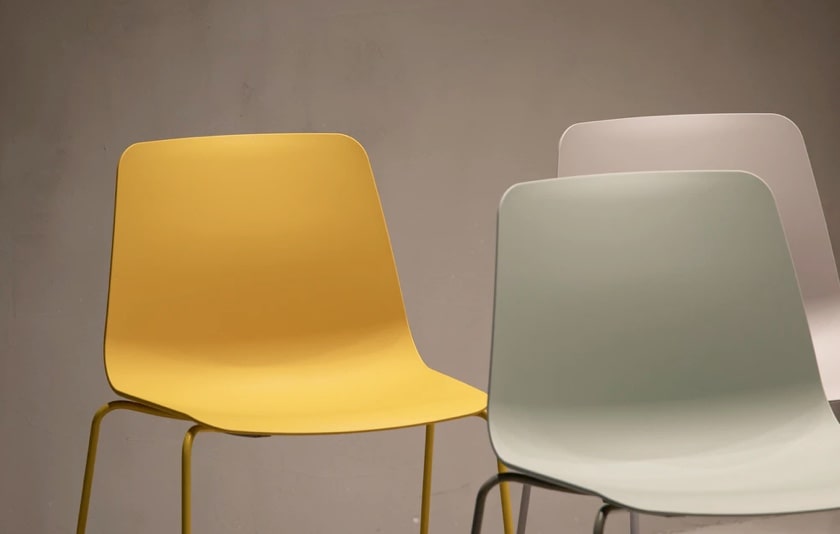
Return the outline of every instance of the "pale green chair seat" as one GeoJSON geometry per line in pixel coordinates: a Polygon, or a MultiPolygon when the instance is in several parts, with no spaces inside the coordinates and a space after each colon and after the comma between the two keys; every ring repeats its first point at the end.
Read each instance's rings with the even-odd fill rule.
{"type": "Polygon", "coordinates": [[[524,412],[497,408],[493,418],[505,419],[504,428],[494,431],[493,442],[497,453],[506,465],[544,480],[579,489],[627,509],[666,515],[747,515],[792,513],[830,509],[840,506],[840,466],[836,460],[840,452],[840,432],[824,406],[815,406],[809,396],[798,393],[774,405],[768,404],[761,409],[731,411],[723,402],[718,409],[727,413],[729,422],[702,414],[711,407],[705,403],[672,406],[652,415],[646,407],[595,411],[573,410],[565,414],[532,414],[551,419],[550,427],[539,435],[534,435],[524,412]],[[801,417],[790,417],[790,409],[802,409],[801,417]],[[581,417],[591,418],[591,423],[577,421],[581,417]]]}
{"type": "Polygon", "coordinates": [[[485,495],[498,481],[513,480],[601,497],[605,502],[596,521],[595,534],[602,533],[608,512],[618,508],[664,515],[745,515],[811,512],[840,506],[840,431],[823,393],[799,288],[773,197],[759,177],[739,171],[678,171],[612,174],[552,179],[518,184],[506,193],[499,210],[493,343],[488,407],[490,439],[500,461],[517,472],[494,476],[479,492],[472,532],[479,533],[485,495]]]}

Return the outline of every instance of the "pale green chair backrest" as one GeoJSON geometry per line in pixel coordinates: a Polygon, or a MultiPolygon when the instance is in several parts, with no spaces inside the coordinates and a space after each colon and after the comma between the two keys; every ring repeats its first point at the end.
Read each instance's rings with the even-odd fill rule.
{"type": "MultiPolygon", "coordinates": [[[[679,424],[691,425],[690,412],[702,416],[707,441],[753,438],[761,425],[772,426],[773,410],[827,410],[799,290],[774,200],[766,185],[752,174],[730,171],[684,171],[610,174],[551,179],[514,185],[503,197],[498,218],[497,266],[489,407],[490,434],[496,452],[504,462],[511,444],[528,442],[527,433],[548,429],[585,450],[587,429],[598,429],[598,441],[614,439],[616,451],[626,445],[598,420],[619,421],[621,428],[656,433],[646,422],[652,414],[673,411],[679,424]]],[[[665,450],[674,443],[655,434],[636,442],[637,447],[665,450]]]]}

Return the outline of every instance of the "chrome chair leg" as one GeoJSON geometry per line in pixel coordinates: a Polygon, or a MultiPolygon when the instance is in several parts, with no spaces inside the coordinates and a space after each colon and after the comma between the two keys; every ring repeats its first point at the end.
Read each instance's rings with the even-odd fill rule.
{"type": "Polygon", "coordinates": [[[638,512],[630,511],[630,534],[640,534],[639,516],[638,512]]]}
{"type": "Polygon", "coordinates": [[[525,484],[522,488],[516,534],[525,534],[527,519],[529,508],[531,489],[531,485],[525,484]]]}
{"type": "Polygon", "coordinates": [[[606,523],[607,518],[609,514],[613,511],[617,510],[618,508],[611,504],[604,504],[599,510],[597,514],[593,530],[593,534],[603,534],[606,523]]]}

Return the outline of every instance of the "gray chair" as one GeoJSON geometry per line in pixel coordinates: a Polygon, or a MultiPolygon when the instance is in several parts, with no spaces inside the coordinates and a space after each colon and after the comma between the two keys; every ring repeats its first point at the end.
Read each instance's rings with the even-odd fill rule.
{"type": "Polygon", "coordinates": [[[824,396],[803,303],[780,220],[771,192],[757,176],[739,171],[675,171],[613,174],[552,179],[515,185],[505,195],[499,209],[493,338],[488,410],[490,439],[499,460],[514,471],[493,476],[478,492],[472,532],[479,533],[487,493],[501,481],[514,481],[599,497],[603,502],[593,532],[601,534],[608,514],[617,508],[662,515],[748,515],[808,512],[840,507],[840,430],[824,396]]]}

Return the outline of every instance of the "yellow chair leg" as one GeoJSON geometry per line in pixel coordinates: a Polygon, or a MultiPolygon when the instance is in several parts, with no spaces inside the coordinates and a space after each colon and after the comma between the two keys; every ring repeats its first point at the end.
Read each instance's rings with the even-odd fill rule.
{"type": "MultiPolygon", "coordinates": [[[[504,529],[505,534],[514,534],[515,529],[513,515],[510,498],[510,488],[508,483],[500,483],[500,495],[504,529]]],[[[507,471],[504,465],[499,461],[497,461],[498,472],[503,473],[507,471]]]]}
{"type": "Polygon", "coordinates": [[[429,530],[430,507],[431,495],[431,484],[433,457],[434,441],[434,434],[435,428],[434,424],[426,424],[425,441],[423,481],[421,500],[420,534],[428,534],[429,530]]]}
{"type": "MultiPolygon", "coordinates": [[[[515,532],[514,520],[510,498],[510,488],[508,483],[505,482],[500,484],[500,496],[503,519],[504,533],[507,534],[514,534],[515,532]]],[[[507,471],[505,467],[501,462],[497,460],[497,468],[499,473],[503,473],[507,471]]],[[[487,421],[488,419],[487,410],[485,410],[475,415],[487,421]]]]}
{"type": "Polygon", "coordinates": [[[181,527],[182,534],[190,534],[191,530],[191,472],[192,448],[195,437],[198,433],[207,429],[200,425],[193,425],[185,434],[182,446],[182,465],[181,512],[181,527]]]}
{"type": "Polygon", "coordinates": [[[82,492],[81,500],[76,529],[77,534],[85,534],[91,491],[101,422],[105,415],[118,408],[113,401],[101,407],[94,415],[91,425],[82,492]]]}
{"type": "MultiPolygon", "coordinates": [[[[421,502],[420,534],[428,534],[429,529],[431,494],[431,484],[433,457],[434,441],[434,424],[427,424],[426,428],[423,482],[421,502]]],[[[510,498],[510,489],[507,483],[500,484],[500,494],[505,534],[514,534],[515,530],[510,498]]],[[[501,462],[497,462],[499,474],[508,471],[501,462]]],[[[486,418],[483,412],[480,416],[486,418]]]]}
{"type": "Polygon", "coordinates": [[[76,534],[84,534],[86,529],[92,486],[101,423],[105,415],[115,410],[122,409],[171,418],[180,419],[179,415],[161,411],[152,407],[126,400],[119,400],[110,402],[101,407],[94,415],[91,425],[81,499],[77,524],[76,534]]]}

